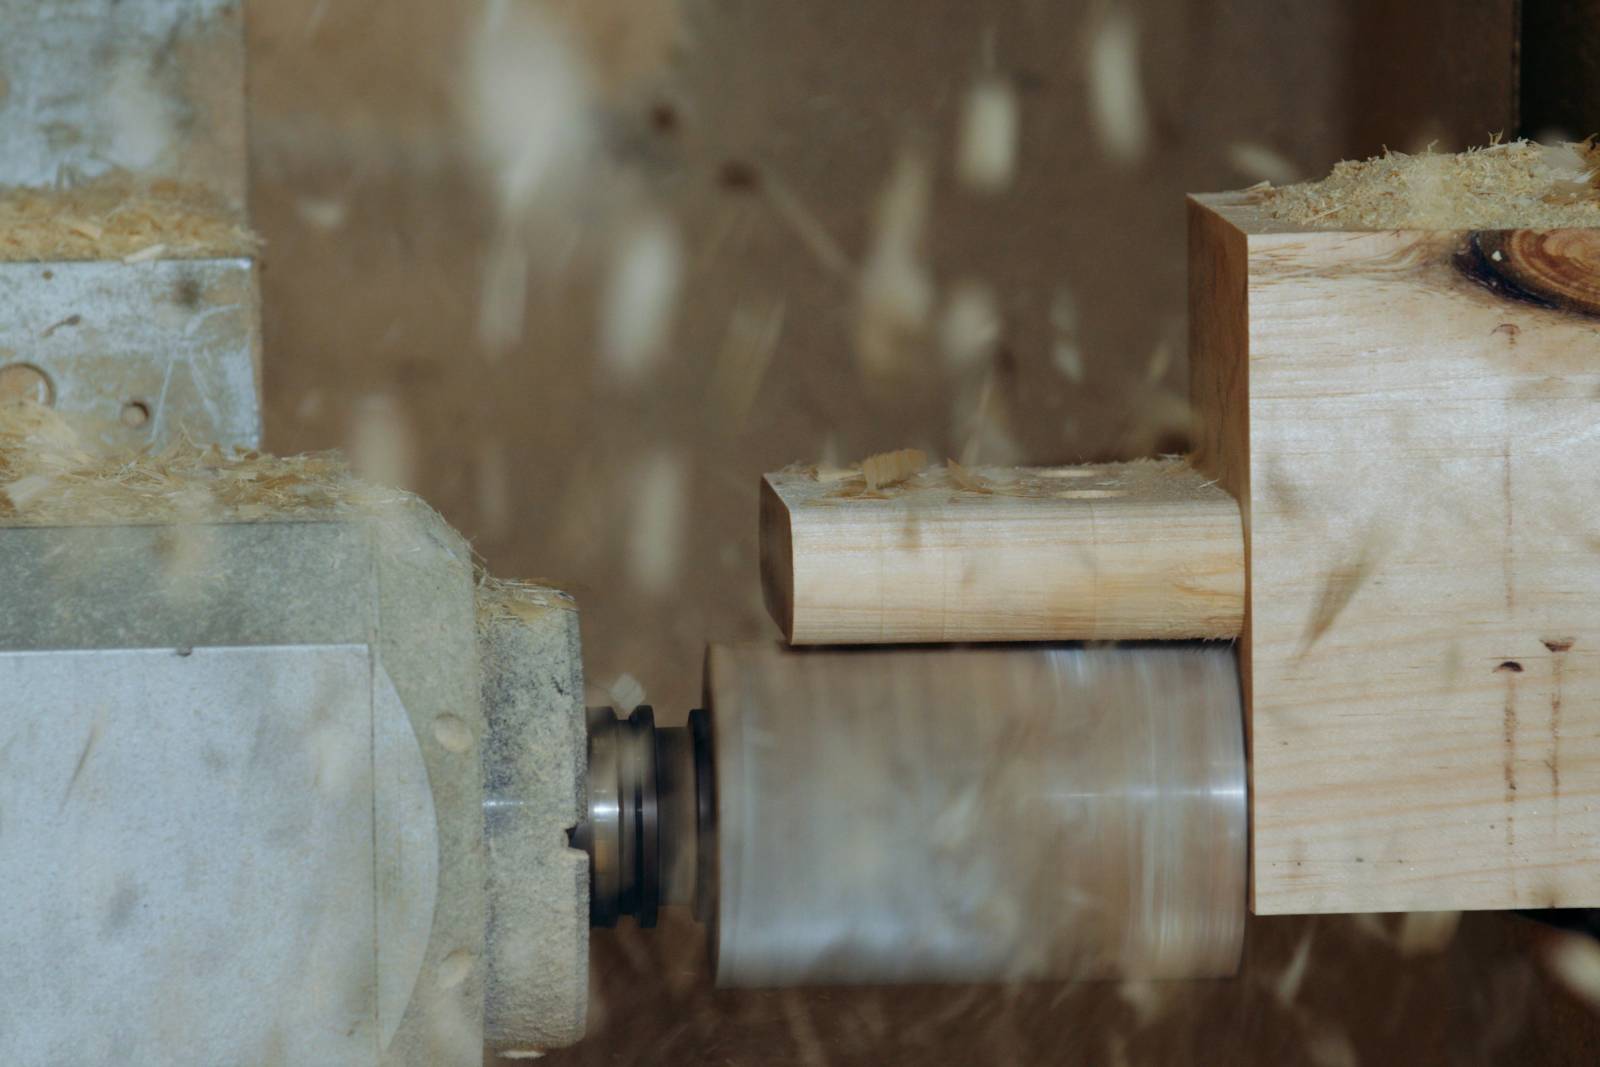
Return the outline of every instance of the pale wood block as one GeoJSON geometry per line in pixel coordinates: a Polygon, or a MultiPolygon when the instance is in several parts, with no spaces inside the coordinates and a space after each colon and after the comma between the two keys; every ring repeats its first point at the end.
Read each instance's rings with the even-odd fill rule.
{"type": "Polygon", "coordinates": [[[1190,199],[1192,341],[1199,463],[1242,503],[1249,575],[1243,673],[1252,758],[1253,908],[1260,913],[1600,906],[1600,358],[1600,231],[1288,232],[1260,216],[1247,193],[1190,199]]]}
{"type": "Polygon", "coordinates": [[[869,491],[860,472],[819,473],[801,467],[765,476],[761,504],[762,575],[769,608],[791,642],[798,644],[1202,638],[1233,638],[1242,624],[1244,581],[1239,509],[1234,499],[1182,459],[1086,467],[924,471],[899,484],[869,491]]]}

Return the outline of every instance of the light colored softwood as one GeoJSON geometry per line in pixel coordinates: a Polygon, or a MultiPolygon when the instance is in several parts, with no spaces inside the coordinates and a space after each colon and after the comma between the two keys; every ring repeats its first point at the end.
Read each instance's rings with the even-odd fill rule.
{"type": "Polygon", "coordinates": [[[1194,367],[1200,465],[1241,498],[1249,569],[1246,689],[1252,751],[1253,908],[1260,913],[1600,906],[1600,409],[1600,232],[1274,232],[1245,193],[1193,198],[1190,211],[1194,367]]]}
{"type": "Polygon", "coordinates": [[[1244,585],[1239,511],[1234,499],[1180,459],[1100,466],[1028,469],[927,470],[900,484],[869,492],[859,472],[820,476],[810,468],[768,474],[763,484],[761,514],[762,576],[770,610],[790,640],[796,644],[1235,637],[1241,627],[1244,585]]]}

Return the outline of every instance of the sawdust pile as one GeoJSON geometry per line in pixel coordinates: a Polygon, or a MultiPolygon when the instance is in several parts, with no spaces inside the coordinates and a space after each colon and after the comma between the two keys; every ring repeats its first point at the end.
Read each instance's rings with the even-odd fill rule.
{"type": "Polygon", "coordinates": [[[0,188],[0,261],[41,261],[224,257],[254,254],[261,244],[239,215],[206,189],[169,180],[142,183],[127,174],[115,174],[67,189],[0,188]]]}
{"type": "Polygon", "coordinates": [[[375,488],[357,480],[337,457],[314,455],[284,458],[180,442],[156,453],[125,451],[110,453],[87,446],[69,422],[56,412],[28,401],[0,406],[0,525],[26,525],[252,521],[264,517],[375,509],[385,503],[408,498],[408,494],[375,488]]]}
{"type": "Polygon", "coordinates": [[[1343,161],[1323,180],[1260,190],[1260,203],[1268,217],[1311,228],[1356,230],[1546,228],[1600,226],[1600,190],[1595,183],[1600,170],[1600,147],[1593,143],[1546,145],[1520,140],[1452,154],[1390,152],[1364,161],[1343,161]]]}
{"type": "Polygon", "coordinates": [[[478,626],[480,633],[491,623],[498,620],[531,620],[543,612],[552,610],[575,611],[578,606],[571,595],[539,581],[527,581],[496,578],[481,570],[477,579],[475,599],[478,626]]]}

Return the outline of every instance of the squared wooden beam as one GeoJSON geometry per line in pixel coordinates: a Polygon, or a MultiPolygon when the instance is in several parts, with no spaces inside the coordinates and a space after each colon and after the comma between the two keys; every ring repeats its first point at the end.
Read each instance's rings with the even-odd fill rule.
{"type": "Polygon", "coordinates": [[[1192,359],[1201,466],[1241,500],[1249,586],[1242,657],[1252,762],[1253,908],[1261,913],[1600,906],[1600,366],[1600,230],[1296,232],[1264,216],[1249,193],[1190,198],[1192,359]]]}
{"type": "Polygon", "coordinates": [[[1130,463],[1050,468],[930,468],[891,485],[870,490],[859,470],[822,476],[813,468],[792,468],[765,476],[761,490],[762,586],[773,617],[794,644],[1233,638],[1240,632],[1244,586],[1239,511],[1233,498],[1181,458],[1130,463]]]}

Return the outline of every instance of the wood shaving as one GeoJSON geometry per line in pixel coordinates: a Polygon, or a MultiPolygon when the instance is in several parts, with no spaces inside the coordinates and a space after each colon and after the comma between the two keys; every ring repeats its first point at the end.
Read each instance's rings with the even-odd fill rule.
{"type": "Polygon", "coordinates": [[[84,444],[77,432],[59,413],[29,401],[0,406],[0,525],[33,525],[251,521],[276,516],[373,509],[373,505],[406,496],[372,488],[354,478],[336,456],[316,455],[279,458],[241,449],[226,453],[214,445],[203,447],[183,440],[157,453],[100,451],[84,444]]]}
{"type": "Polygon", "coordinates": [[[957,148],[956,174],[963,185],[977,192],[994,193],[1005,191],[1011,184],[1015,175],[1020,123],[1017,95],[1012,83],[1002,78],[987,74],[970,88],[963,103],[957,148]]]}
{"type": "Polygon", "coordinates": [[[127,264],[133,264],[151,261],[161,258],[168,248],[164,243],[156,243],[142,248],[135,252],[125,255],[121,260],[127,264]]]}
{"type": "Polygon", "coordinates": [[[1292,182],[1298,177],[1295,166],[1278,151],[1264,144],[1246,142],[1231,145],[1228,150],[1228,160],[1234,169],[1247,176],[1259,179],[1269,185],[1275,183],[1286,184],[1292,182]]]}
{"type": "Polygon", "coordinates": [[[606,285],[599,333],[603,368],[617,383],[628,386],[638,385],[667,350],[682,288],[683,253],[677,229],[664,218],[653,218],[636,225],[614,253],[606,285]]]}
{"type": "Polygon", "coordinates": [[[926,256],[926,232],[932,193],[931,175],[921,157],[909,151],[902,154],[878,201],[873,239],[859,276],[855,344],[862,376],[869,381],[892,381],[911,373],[935,302],[935,284],[926,256]]]}
{"type": "Polygon", "coordinates": [[[1004,390],[996,387],[1000,372],[992,366],[982,380],[973,398],[969,392],[956,396],[952,404],[951,422],[965,432],[965,440],[960,453],[961,461],[971,467],[983,462],[995,465],[1013,465],[1024,459],[1025,451],[1013,432],[1014,418],[1004,390]]]}
{"type": "Polygon", "coordinates": [[[1561,938],[1552,946],[1547,957],[1548,963],[1557,978],[1573,993],[1586,1001],[1592,1007],[1600,1011],[1600,944],[1585,936],[1569,935],[1561,938]]]}
{"type": "Polygon", "coordinates": [[[1168,1008],[1169,996],[1174,990],[1174,984],[1142,980],[1126,980],[1119,984],[1117,991],[1119,998],[1132,1009],[1140,1027],[1150,1026],[1164,1014],[1168,1008]]]}
{"type": "Polygon", "coordinates": [[[259,251],[260,239],[246,227],[241,216],[207,189],[168,180],[142,183],[120,172],[64,190],[0,187],[0,261],[58,261],[157,258],[179,259],[247,256],[259,251]]]}
{"type": "Polygon", "coordinates": [[[1600,227],[1600,190],[1595,187],[1600,165],[1594,143],[1546,145],[1520,139],[1454,154],[1391,152],[1362,161],[1341,161],[1325,179],[1278,188],[1264,187],[1255,194],[1263,212],[1270,218],[1316,230],[1465,229],[1600,227]]]}
{"type": "Polygon", "coordinates": [[[811,254],[819,265],[830,273],[842,277],[853,275],[856,270],[851,258],[811,208],[783,181],[768,169],[764,171],[763,190],[769,204],[811,254]]]}
{"type": "Polygon", "coordinates": [[[757,303],[753,307],[741,302],[732,312],[708,390],[726,417],[727,423],[736,429],[742,428],[756,401],[784,328],[786,305],[782,299],[757,303]]]}
{"type": "Polygon", "coordinates": [[[612,706],[621,711],[628,712],[646,702],[646,690],[633,674],[625,672],[616,677],[604,690],[612,706]]]}
{"type": "Polygon", "coordinates": [[[1358,1067],[1359,1061],[1355,1048],[1348,1034],[1327,1024],[1314,1024],[1306,1040],[1306,1052],[1310,1062],[1317,1067],[1358,1067]]]}
{"type": "Polygon", "coordinates": [[[1002,331],[1002,318],[997,297],[992,287],[978,280],[964,280],[954,285],[946,302],[939,326],[939,340],[947,368],[955,374],[989,365],[998,346],[1002,331]]]}
{"type": "Polygon", "coordinates": [[[1127,166],[1136,163],[1147,154],[1151,138],[1149,118],[1144,96],[1141,67],[1139,28],[1129,10],[1114,8],[1106,11],[1093,30],[1086,65],[1088,76],[1088,97],[1094,129],[1105,152],[1116,163],[1127,166]]]}
{"type": "Polygon", "coordinates": [[[526,621],[552,610],[576,611],[576,603],[572,596],[541,581],[519,581],[495,578],[480,569],[475,594],[475,606],[480,630],[496,619],[518,619],[526,621]]]}
{"type": "Polygon", "coordinates": [[[352,467],[362,478],[377,484],[403,488],[415,484],[418,454],[410,417],[396,396],[389,393],[372,393],[359,397],[353,405],[345,445],[352,467]]]}
{"type": "Polygon", "coordinates": [[[1077,302],[1071,290],[1063,286],[1056,290],[1051,300],[1049,316],[1054,333],[1052,348],[1052,362],[1058,371],[1074,385],[1081,384],[1086,377],[1079,340],[1079,319],[1077,302]]]}
{"type": "Polygon", "coordinates": [[[1439,912],[1407,912],[1402,919],[1397,942],[1397,949],[1403,957],[1436,954],[1447,949],[1455,937],[1461,918],[1461,911],[1443,911],[1439,912]]]}
{"type": "Polygon", "coordinates": [[[950,479],[956,486],[969,491],[988,494],[992,492],[984,478],[980,475],[963,466],[954,459],[947,459],[947,469],[950,479]]]}
{"type": "Polygon", "coordinates": [[[867,490],[872,491],[904,482],[927,466],[927,455],[919,449],[903,449],[870,456],[862,462],[861,468],[867,490]]]}
{"type": "Polygon", "coordinates": [[[1288,1008],[1294,1004],[1305,979],[1308,967],[1313,938],[1312,930],[1307,930],[1299,942],[1291,959],[1272,987],[1274,995],[1283,1007],[1288,1008]]]}
{"type": "Polygon", "coordinates": [[[674,53],[687,32],[678,3],[638,3],[634,0],[544,0],[539,9],[560,20],[571,41],[581,50],[593,72],[598,88],[608,94],[622,95],[640,83],[658,77],[669,68],[674,53]]]}
{"type": "Polygon", "coordinates": [[[1366,937],[1388,944],[1393,941],[1393,936],[1386,923],[1386,916],[1379,913],[1354,913],[1346,916],[1355,931],[1366,937]]]}
{"type": "Polygon", "coordinates": [[[690,532],[692,483],[690,466],[682,451],[663,447],[642,457],[633,467],[630,477],[619,480],[618,486],[623,495],[618,504],[628,512],[626,570],[632,586],[645,596],[666,597],[677,587],[687,556],[690,532]]]}

